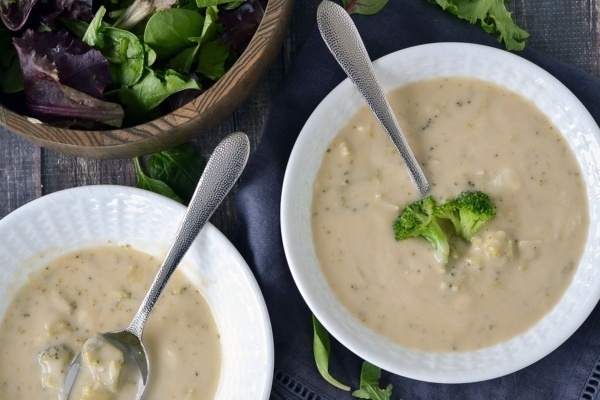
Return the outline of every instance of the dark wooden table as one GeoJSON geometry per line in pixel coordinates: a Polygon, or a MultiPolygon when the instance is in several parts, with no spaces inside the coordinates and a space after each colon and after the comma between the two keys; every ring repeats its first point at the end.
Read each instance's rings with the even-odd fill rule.
{"type": "MultiPolygon", "coordinates": [[[[0,219],[22,205],[43,195],[67,188],[96,184],[112,184],[132,186],[136,183],[132,160],[92,160],[66,156],[34,146],[5,130],[0,130],[0,219]]],[[[517,23],[531,34],[528,45],[600,77],[600,0],[513,0],[507,4],[517,23]]],[[[259,143],[263,126],[271,100],[285,78],[286,72],[315,24],[315,12],[320,0],[295,0],[294,14],[280,55],[270,71],[250,98],[231,116],[209,131],[199,136],[192,144],[204,155],[208,155],[222,137],[231,132],[241,130],[250,136],[253,149],[259,143]]],[[[236,216],[231,195],[210,221],[230,238],[235,226],[236,216]]]]}

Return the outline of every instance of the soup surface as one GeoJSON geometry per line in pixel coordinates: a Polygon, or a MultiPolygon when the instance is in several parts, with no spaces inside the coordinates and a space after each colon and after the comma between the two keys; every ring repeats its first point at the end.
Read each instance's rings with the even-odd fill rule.
{"type": "MultiPolygon", "coordinates": [[[[55,259],[41,270],[31,274],[10,305],[0,329],[0,399],[8,400],[60,399],[65,370],[75,353],[96,333],[123,329],[128,326],[142,301],[162,261],[126,246],[107,246],[78,251],[55,259]]],[[[209,307],[197,288],[179,271],[175,271],[148,320],[143,336],[152,367],[150,381],[145,398],[151,400],[213,399],[215,395],[220,373],[221,355],[219,335],[209,307]]],[[[75,398],[104,400],[131,399],[136,387],[126,373],[118,375],[124,359],[116,349],[88,341],[83,357],[98,366],[92,372],[92,377],[75,398]]]]}
{"type": "Polygon", "coordinates": [[[450,260],[445,266],[435,260],[432,247],[425,239],[417,238],[396,242],[392,225],[404,207],[420,198],[398,153],[370,111],[366,107],[354,115],[329,146],[315,181],[312,208],[312,227],[317,255],[329,284],[345,307],[372,330],[404,346],[435,352],[470,351],[505,341],[527,330],[556,304],[570,283],[586,242],[588,223],[588,212],[585,187],[578,164],[568,144],[544,114],[531,102],[494,84],[467,78],[440,78],[414,83],[390,92],[389,98],[409,143],[432,185],[432,195],[440,203],[466,190],[479,190],[489,195],[497,210],[496,218],[487,223],[470,244],[452,237],[450,260]]]}

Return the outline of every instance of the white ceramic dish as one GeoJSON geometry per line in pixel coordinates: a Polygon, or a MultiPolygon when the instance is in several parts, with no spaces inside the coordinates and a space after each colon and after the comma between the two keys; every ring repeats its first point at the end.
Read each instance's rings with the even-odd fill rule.
{"type": "Polygon", "coordinates": [[[546,356],[572,335],[588,316],[600,298],[600,271],[597,267],[600,262],[600,165],[599,128],[587,110],[568,89],[552,76],[535,65],[511,53],[477,45],[457,43],[441,43],[414,47],[391,54],[375,61],[375,70],[386,92],[416,80],[446,76],[472,77],[496,83],[533,101],[559,129],[575,153],[585,177],[590,211],[590,227],[584,253],[571,285],[557,306],[529,331],[505,343],[477,351],[454,354],[435,354],[409,349],[393,343],[365,327],[343,307],[329,287],[317,261],[313,244],[310,217],[313,183],[327,147],[348,118],[366,104],[349,80],[345,80],[326,97],[307,121],[296,143],[288,164],[284,180],[281,209],[281,222],[284,248],[294,280],[311,310],[334,337],[359,356],[388,371],[419,380],[444,383],[458,383],[480,381],[505,375],[525,367],[546,356]]]}
{"type": "MultiPolygon", "coordinates": [[[[61,254],[85,247],[104,245],[109,241],[118,244],[130,244],[136,249],[160,257],[164,257],[186,208],[162,196],[143,190],[118,186],[89,186],[62,191],[42,197],[18,209],[0,221],[0,321],[3,317],[11,299],[29,274],[49,260],[61,254]]],[[[263,297],[249,268],[232,244],[212,224],[207,224],[186,255],[180,267],[198,287],[211,307],[220,335],[222,347],[222,363],[220,380],[216,396],[218,400],[243,399],[269,399],[273,373],[273,343],[271,327],[263,297]]]]}

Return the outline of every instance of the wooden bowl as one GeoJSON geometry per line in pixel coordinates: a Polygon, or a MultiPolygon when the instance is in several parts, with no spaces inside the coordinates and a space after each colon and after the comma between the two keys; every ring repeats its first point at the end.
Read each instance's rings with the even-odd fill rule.
{"type": "Polygon", "coordinates": [[[57,128],[16,113],[0,105],[0,124],[14,133],[35,144],[64,154],[89,158],[105,159],[110,158],[129,158],[160,151],[188,141],[217,123],[236,109],[250,94],[268,70],[280,50],[293,8],[293,0],[269,0],[263,19],[247,48],[228,72],[210,88],[193,101],[158,119],[129,128],[91,131],[57,128]]]}

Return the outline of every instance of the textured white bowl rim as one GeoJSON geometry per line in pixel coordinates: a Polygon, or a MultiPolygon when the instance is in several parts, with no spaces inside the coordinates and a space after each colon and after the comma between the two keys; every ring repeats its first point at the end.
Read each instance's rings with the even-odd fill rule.
{"type": "Polygon", "coordinates": [[[310,208],[312,200],[312,186],[323,155],[328,145],[347,119],[365,104],[348,78],[335,88],[320,104],[307,121],[296,142],[285,173],[281,205],[281,225],[284,248],[292,275],[303,297],[314,314],[335,338],[360,357],[393,373],[418,380],[442,383],[461,383],[481,381],[509,374],[536,362],[554,350],[572,335],[590,314],[600,298],[600,279],[597,266],[600,261],[600,228],[599,224],[600,188],[600,171],[599,128],[587,110],[563,84],[538,66],[512,53],[484,46],[464,43],[437,43],[408,48],[385,56],[375,62],[375,71],[386,91],[417,80],[448,76],[473,77],[498,84],[533,101],[559,129],[573,150],[584,174],[590,211],[590,225],[584,253],[571,285],[559,303],[532,329],[507,342],[477,351],[454,354],[436,354],[406,348],[376,334],[364,326],[341,305],[327,284],[316,258],[310,223],[310,208]]]}
{"type": "MultiPolygon", "coordinates": [[[[37,199],[21,207],[0,220],[0,317],[1,321],[12,297],[25,280],[27,274],[43,266],[45,262],[59,255],[84,248],[108,244],[130,244],[137,249],[163,258],[187,207],[163,196],[141,189],[109,185],[95,185],[63,190],[37,199]]],[[[221,338],[222,356],[220,380],[215,400],[238,398],[268,399],[273,379],[274,357],[272,332],[266,306],[258,285],[251,271],[237,250],[217,228],[208,222],[193,244],[179,267],[202,292],[212,310],[221,338]]]]}

